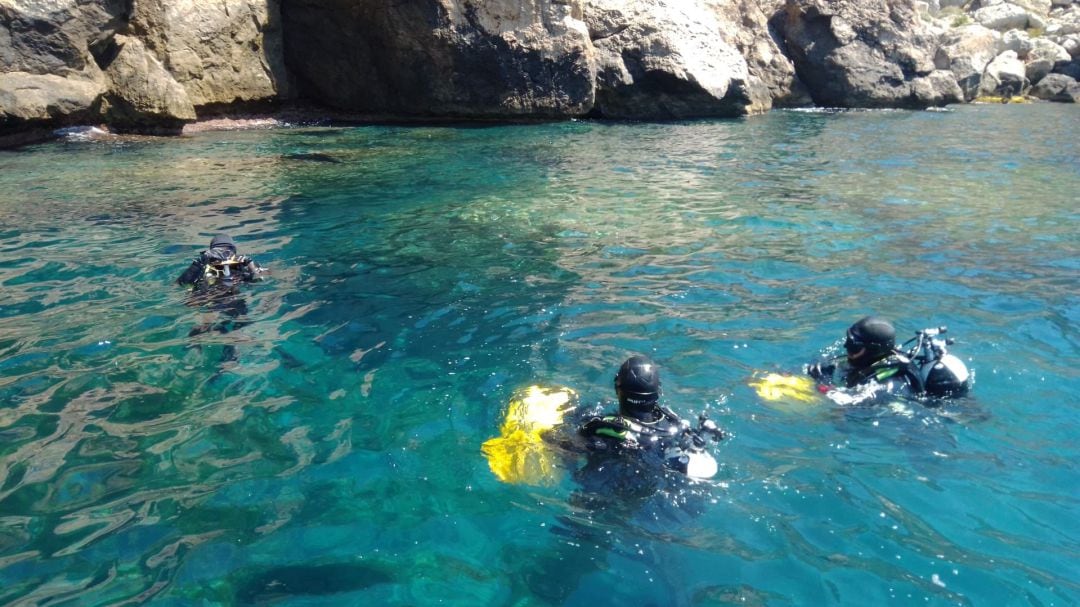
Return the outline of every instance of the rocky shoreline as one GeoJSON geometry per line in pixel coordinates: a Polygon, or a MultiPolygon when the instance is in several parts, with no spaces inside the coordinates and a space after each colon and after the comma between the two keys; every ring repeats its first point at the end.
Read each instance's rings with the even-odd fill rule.
{"type": "Polygon", "coordinates": [[[315,114],[354,116],[379,121],[618,119],[658,120],[751,115],[778,107],[925,108],[985,99],[1076,102],[1080,97],[1080,0],[535,0],[529,3],[507,0],[420,0],[392,5],[370,0],[195,0],[185,2],[106,0],[4,0],[0,5],[0,145],[17,145],[70,125],[93,124],[111,132],[167,135],[228,126],[223,116],[242,116],[253,106],[271,108],[268,116],[299,104],[315,114]]]}

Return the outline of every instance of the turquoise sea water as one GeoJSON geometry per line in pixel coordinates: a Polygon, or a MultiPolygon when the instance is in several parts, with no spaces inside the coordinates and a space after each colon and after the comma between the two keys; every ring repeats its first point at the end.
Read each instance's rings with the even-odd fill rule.
{"type": "Polygon", "coordinates": [[[485,127],[309,127],[200,134],[180,139],[68,140],[0,154],[0,605],[159,605],[1072,605],[1080,602],[1080,490],[1078,431],[1080,112],[1064,105],[968,106],[941,112],[779,112],[744,120],[651,124],[572,123],[485,127]],[[575,387],[584,407],[611,406],[611,378],[623,358],[645,352],[662,365],[666,403],[685,416],[706,410],[731,436],[713,450],[722,465],[715,482],[691,485],[667,478],[655,493],[600,506],[569,473],[549,487],[499,483],[481,453],[514,390],[536,382],[575,387]],[[891,317],[903,335],[944,324],[976,378],[972,396],[939,409],[900,403],[875,407],[769,406],[747,384],[762,371],[796,371],[865,312],[891,317]],[[247,313],[237,320],[195,303],[172,281],[219,230],[272,270],[270,279],[243,291],[247,313]]]}

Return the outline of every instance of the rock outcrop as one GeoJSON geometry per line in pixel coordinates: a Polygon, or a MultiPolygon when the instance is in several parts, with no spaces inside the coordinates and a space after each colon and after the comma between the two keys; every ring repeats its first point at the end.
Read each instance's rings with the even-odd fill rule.
{"type": "Polygon", "coordinates": [[[138,38],[116,35],[113,41],[115,48],[110,54],[105,70],[110,86],[103,103],[103,114],[108,123],[117,131],[172,134],[179,133],[185,123],[196,120],[195,109],[185,88],[178,83],[138,38]]]}
{"type": "Polygon", "coordinates": [[[290,95],[281,46],[279,11],[273,0],[192,0],[131,2],[127,0],[3,0],[0,4],[0,134],[36,126],[54,126],[105,121],[118,130],[149,132],[176,132],[183,123],[196,119],[196,109],[236,103],[282,99],[290,95]]]}
{"type": "Polygon", "coordinates": [[[936,56],[938,66],[952,71],[956,76],[968,101],[981,97],[1008,98],[1030,92],[1037,97],[1072,103],[1072,97],[1066,93],[1050,93],[1061,89],[1062,80],[1055,77],[1047,87],[1037,87],[1038,83],[1049,76],[1064,75],[1075,80],[1080,74],[1076,59],[1080,51],[1080,3],[1073,0],[973,0],[959,4],[928,4],[929,20],[946,33],[936,56]],[[960,12],[965,7],[969,13],[960,12]]]}
{"type": "Polygon", "coordinates": [[[717,14],[707,3],[684,2],[680,1],[630,4],[617,0],[590,0],[588,22],[590,35],[597,52],[598,74],[595,114],[612,118],[646,118],[675,119],[705,116],[729,116],[748,114],[752,105],[749,70],[745,58],[723,35],[717,14]]]}
{"type": "Polygon", "coordinates": [[[280,12],[277,0],[221,0],[214,2],[195,0],[154,0],[135,2],[128,30],[139,37],[177,83],[184,87],[192,104],[197,107],[250,103],[290,97],[292,92],[285,69],[280,12]]]}
{"type": "Polygon", "coordinates": [[[49,2],[30,0],[4,0],[0,5],[0,131],[17,129],[36,124],[70,124],[91,119],[96,115],[100,99],[106,88],[106,81],[94,58],[94,52],[101,52],[116,31],[125,25],[125,2],[119,0],[88,3],[71,0],[53,0],[49,2]]]}
{"type": "Polygon", "coordinates": [[[896,107],[919,108],[1028,92],[1045,99],[1074,101],[1072,82],[1080,78],[1080,0],[525,0],[415,0],[401,3],[355,0],[0,0],[0,136],[25,129],[103,122],[121,131],[174,132],[187,122],[216,112],[295,100],[370,117],[436,119],[554,119],[579,116],[653,120],[754,114],[778,106],[896,107]]]}
{"type": "Polygon", "coordinates": [[[288,0],[282,7],[285,30],[285,47],[288,66],[308,95],[335,108],[365,113],[428,117],[470,117],[474,118],[553,117],[585,114],[593,106],[595,77],[592,46],[582,19],[583,4],[578,0],[539,0],[532,2],[501,0],[479,3],[444,0],[422,0],[390,4],[377,0],[288,0]]]}
{"type": "Polygon", "coordinates": [[[782,25],[787,48],[794,61],[797,72],[817,104],[838,107],[896,107],[919,108],[944,105],[962,100],[962,93],[953,74],[937,72],[933,59],[938,43],[937,35],[920,21],[911,0],[787,0],[782,25]]]}
{"type": "Polygon", "coordinates": [[[597,50],[597,99],[593,114],[611,118],[655,119],[743,115],[765,111],[775,105],[807,105],[811,101],[795,75],[794,67],[770,35],[768,17],[756,1],[742,0],[733,2],[673,0],[630,3],[612,0],[588,0],[586,18],[593,44],[597,50]]]}
{"type": "Polygon", "coordinates": [[[945,34],[935,56],[935,64],[938,68],[952,72],[963,92],[964,100],[971,101],[978,95],[986,67],[1002,50],[1004,45],[1001,34],[982,25],[972,24],[949,30],[945,34]]]}

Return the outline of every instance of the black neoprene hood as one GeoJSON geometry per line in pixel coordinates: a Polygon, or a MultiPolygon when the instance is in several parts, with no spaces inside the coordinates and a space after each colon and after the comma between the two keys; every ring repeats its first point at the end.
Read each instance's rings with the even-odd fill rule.
{"type": "Polygon", "coordinates": [[[873,316],[867,316],[854,323],[847,331],[848,341],[857,348],[864,347],[872,351],[882,352],[892,350],[895,345],[896,330],[891,323],[879,317],[873,316]]]}
{"type": "Polygon", "coordinates": [[[210,244],[210,249],[226,247],[232,249],[235,253],[236,249],[234,241],[228,234],[220,234],[213,237],[210,244]]]}

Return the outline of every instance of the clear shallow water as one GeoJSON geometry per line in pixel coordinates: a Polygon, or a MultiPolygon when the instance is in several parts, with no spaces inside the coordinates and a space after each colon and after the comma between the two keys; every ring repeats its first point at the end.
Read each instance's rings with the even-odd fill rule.
{"type": "Polygon", "coordinates": [[[204,134],[177,140],[71,141],[0,153],[0,512],[0,604],[160,604],[806,605],[811,604],[1070,605],[1080,601],[1077,415],[1080,122],[1073,106],[965,106],[949,112],[776,113],[747,120],[654,125],[578,123],[480,128],[309,128],[204,134]],[[663,365],[666,401],[684,415],[706,409],[732,436],[715,450],[723,465],[715,483],[688,487],[670,481],[655,495],[602,510],[583,508],[583,490],[569,474],[550,488],[496,482],[480,452],[514,389],[539,381],[575,387],[586,407],[610,403],[612,374],[625,356],[647,352],[663,365]],[[868,311],[892,317],[903,333],[945,323],[976,378],[973,397],[945,407],[773,409],[746,385],[756,371],[795,370],[868,311]],[[218,231],[228,231],[273,274],[271,280],[244,291],[250,324],[229,333],[188,334],[192,328],[221,321],[220,313],[190,304],[172,280],[218,231]]]}

